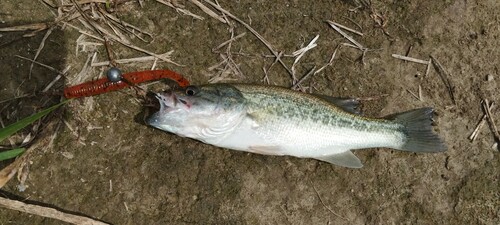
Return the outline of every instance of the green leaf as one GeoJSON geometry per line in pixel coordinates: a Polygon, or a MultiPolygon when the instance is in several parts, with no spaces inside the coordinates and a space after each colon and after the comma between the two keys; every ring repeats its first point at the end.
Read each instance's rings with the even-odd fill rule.
{"type": "Polygon", "coordinates": [[[37,120],[41,118],[57,108],[62,105],[66,103],[68,100],[66,100],[56,105],[52,106],[33,115],[22,119],[4,128],[0,129],[0,142],[1,142],[11,135],[31,124],[37,120]]]}
{"type": "Polygon", "coordinates": [[[16,148],[11,150],[0,152],[0,161],[1,161],[13,158],[19,155],[25,151],[25,148],[16,148]]]}

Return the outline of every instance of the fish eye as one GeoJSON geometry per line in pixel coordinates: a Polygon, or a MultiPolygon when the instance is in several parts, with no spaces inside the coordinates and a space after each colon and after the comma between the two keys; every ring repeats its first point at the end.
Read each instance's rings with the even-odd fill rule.
{"type": "Polygon", "coordinates": [[[186,86],[185,94],[188,96],[193,96],[199,92],[199,89],[195,86],[188,86],[187,88],[186,86]]]}

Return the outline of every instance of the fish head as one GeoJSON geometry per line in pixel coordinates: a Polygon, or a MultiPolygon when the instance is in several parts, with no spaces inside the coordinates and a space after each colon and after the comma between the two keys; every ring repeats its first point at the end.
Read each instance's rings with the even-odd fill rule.
{"type": "Polygon", "coordinates": [[[243,113],[243,107],[244,99],[241,93],[237,89],[230,85],[224,84],[211,84],[213,85],[193,86],[189,86],[183,89],[155,93],[160,105],[160,110],[147,119],[147,124],[162,130],[180,135],[184,137],[189,137],[199,139],[200,133],[203,129],[222,126],[243,113]]]}

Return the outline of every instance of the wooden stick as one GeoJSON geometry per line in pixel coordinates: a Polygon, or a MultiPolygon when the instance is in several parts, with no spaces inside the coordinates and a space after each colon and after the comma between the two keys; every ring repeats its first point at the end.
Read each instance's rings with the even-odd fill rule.
{"type": "Polygon", "coordinates": [[[37,205],[29,204],[20,201],[8,199],[6,198],[0,197],[0,206],[10,209],[19,211],[48,218],[56,219],[62,221],[69,223],[83,225],[107,225],[108,223],[101,222],[90,218],[71,214],[60,211],[56,209],[37,205]]]}

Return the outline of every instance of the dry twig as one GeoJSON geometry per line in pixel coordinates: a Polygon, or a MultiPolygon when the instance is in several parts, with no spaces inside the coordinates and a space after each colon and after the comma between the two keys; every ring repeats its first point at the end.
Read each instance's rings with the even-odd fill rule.
{"type": "Polygon", "coordinates": [[[408,89],[406,89],[407,91],[408,92],[414,97],[418,100],[424,102],[422,94],[422,89],[420,84],[418,87],[418,94],[416,94],[410,90],[408,89]]]}
{"type": "MultiPolygon", "coordinates": [[[[235,36],[233,26],[230,27],[231,38],[213,49],[211,50],[216,53],[218,49],[224,46],[226,46],[225,52],[218,52],[222,60],[221,62],[209,68],[210,71],[216,69],[219,71],[216,75],[211,77],[209,80],[210,83],[218,82],[218,81],[231,79],[234,80],[230,75],[236,75],[241,78],[245,77],[240,69],[238,64],[234,61],[231,50],[232,44],[233,41],[243,36],[242,34],[235,36]]],[[[223,16],[226,21],[227,19],[224,14],[223,16]]],[[[229,24],[229,21],[226,22],[229,24]]]]}
{"type": "Polygon", "coordinates": [[[408,89],[406,89],[408,93],[409,93],[415,98],[418,100],[420,100],[418,96],[410,90],[408,89]]]}
{"type": "Polygon", "coordinates": [[[0,32],[10,32],[29,31],[39,31],[47,29],[49,26],[50,28],[51,23],[33,23],[35,24],[31,24],[15,26],[0,28],[0,32]]]}
{"type": "Polygon", "coordinates": [[[422,91],[422,87],[419,83],[418,90],[418,92],[419,100],[423,102],[424,102],[422,91]]]}
{"type": "Polygon", "coordinates": [[[431,55],[432,63],[438,72],[438,73],[441,78],[447,89],[453,104],[456,104],[454,93],[454,88],[448,78],[449,77],[443,66],[439,62],[436,58],[431,55]]]}
{"type": "Polygon", "coordinates": [[[206,2],[219,11],[224,14],[235,20],[244,26],[266,46],[277,59],[280,64],[284,67],[291,76],[294,83],[297,79],[292,72],[285,64],[281,59],[279,56],[280,55],[278,51],[275,51],[271,44],[266,40],[256,31],[249,25],[240,19],[230,13],[217,4],[209,0],[205,0],[205,3],[206,2]]]}
{"type": "Polygon", "coordinates": [[[331,66],[333,63],[333,61],[335,58],[338,50],[340,49],[341,45],[338,45],[332,54],[328,63],[327,63],[323,66],[317,70],[316,69],[315,74],[319,73],[320,72],[329,66],[331,66]]]}
{"type": "MultiPolygon", "coordinates": [[[[468,138],[472,143],[475,139],[476,139],[479,134],[480,130],[485,123],[488,116],[487,117],[487,112],[485,111],[481,119],[478,123],[475,129],[474,130],[468,138]]],[[[495,106],[493,101],[490,105],[489,103],[489,110],[493,110],[495,106]]]]}
{"type": "Polygon", "coordinates": [[[298,81],[291,87],[291,89],[296,90],[297,90],[297,89],[301,83],[307,79],[312,75],[316,73],[314,73],[316,67],[314,66],[311,70],[298,81]]]}
{"type": "Polygon", "coordinates": [[[114,28],[112,27],[115,26],[119,29],[133,35],[139,39],[144,42],[147,42],[143,36],[146,36],[152,39],[154,35],[141,29],[131,24],[124,22],[100,7],[98,7],[99,11],[103,16],[103,17],[108,19],[112,22],[109,25],[110,28],[114,28]]]}
{"type": "Polygon", "coordinates": [[[345,38],[347,39],[352,43],[359,49],[363,51],[366,48],[362,46],[362,45],[349,35],[340,29],[335,23],[331,21],[327,21],[327,22],[331,27],[345,38]]]}
{"type": "Polygon", "coordinates": [[[182,14],[190,16],[196,19],[203,20],[204,20],[204,18],[193,13],[185,9],[180,8],[171,3],[171,2],[163,0],[155,0],[158,2],[174,9],[178,12],[182,13],[182,14]]]}
{"type": "Polygon", "coordinates": [[[268,85],[270,85],[270,81],[268,73],[265,67],[266,66],[262,67],[262,69],[264,73],[264,77],[262,78],[262,82],[268,85]]]}
{"type": "Polygon", "coordinates": [[[222,17],[213,11],[209,8],[204,5],[200,2],[196,0],[190,0],[190,2],[191,2],[197,6],[204,12],[210,16],[218,20],[223,23],[226,23],[226,20],[222,17]]]}
{"type": "MultiPolygon", "coordinates": [[[[124,59],[120,59],[114,60],[117,62],[115,63],[124,64],[129,63],[140,62],[155,61],[157,58],[153,56],[144,56],[142,57],[137,57],[124,59]]],[[[94,62],[92,59],[91,66],[94,67],[103,66],[107,66],[111,65],[110,62],[111,61],[94,62]]],[[[175,52],[172,50],[168,52],[163,54],[160,54],[160,56],[168,58],[170,58],[172,53],[175,52]]]]}
{"type": "Polygon", "coordinates": [[[30,66],[30,68],[28,78],[31,79],[32,70],[34,65],[34,63],[33,61],[36,61],[40,53],[45,45],[45,43],[47,39],[50,35],[54,29],[56,27],[54,26],[53,26],[49,28],[43,38],[37,50],[32,62],[30,66]]]}
{"type": "Polygon", "coordinates": [[[493,134],[495,138],[495,142],[500,142],[500,135],[497,127],[491,113],[490,107],[487,107],[490,105],[488,100],[486,99],[485,98],[482,105],[484,110],[486,114],[492,130],[493,134]]]}
{"type": "Polygon", "coordinates": [[[310,70],[303,78],[290,88],[296,90],[303,81],[307,79],[311,76],[313,76],[319,73],[328,67],[332,65],[335,58],[338,50],[340,49],[341,45],[338,45],[332,54],[329,61],[324,65],[317,70],[313,70],[315,69],[315,67],[310,70]]]}
{"type": "Polygon", "coordinates": [[[72,214],[66,213],[56,209],[32,204],[28,204],[20,201],[8,199],[6,198],[0,197],[0,206],[10,209],[31,214],[49,218],[55,219],[69,223],[83,225],[107,225],[108,223],[101,222],[90,218],[72,214]]]}
{"type": "Polygon", "coordinates": [[[292,67],[292,72],[293,70],[293,68],[303,56],[306,52],[316,47],[317,45],[315,42],[318,40],[319,36],[320,35],[316,35],[310,42],[308,45],[292,53],[293,56],[296,57],[296,58],[292,67]]]}
{"type": "Polygon", "coordinates": [[[211,50],[214,52],[223,47],[229,44],[230,43],[231,43],[237,39],[238,39],[246,35],[245,31],[244,33],[242,33],[234,37],[232,37],[228,40],[222,43],[216,47],[211,50]]]}
{"type": "Polygon", "coordinates": [[[430,69],[432,65],[432,59],[428,59],[430,60],[428,61],[424,77],[427,77],[430,72],[430,69]]]}
{"type": "MultiPolygon", "coordinates": [[[[87,32],[84,32],[76,27],[71,25],[71,27],[78,29],[81,33],[93,38],[103,41],[108,44],[104,44],[106,45],[108,54],[112,52],[109,48],[109,44],[110,39],[119,43],[129,48],[142,52],[160,59],[166,62],[168,62],[179,66],[183,66],[173,61],[169,58],[162,55],[159,55],[141,48],[134,45],[130,43],[130,42],[125,36],[121,35],[114,35],[92,20],[85,14],[84,9],[79,6],[74,0],[72,0],[73,3],[82,17],[84,18],[79,21],[84,25],[98,33],[102,38],[100,38],[87,32]]],[[[113,60],[111,57],[110,59],[111,63],[113,60]]],[[[113,30],[116,31],[116,29],[113,30]]]]}
{"type": "Polygon", "coordinates": [[[42,63],[36,61],[19,55],[14,55],[14,56],[22,59],[27,60],[33,63],[41,66],[48,69],[61,75],[64,75],[64,72],[58,70],[52,67],[42,63]]]}
{"type": "MultiPolygon", "coordinates": [[[[310,42],[308,45],[292,53],[292,54],[295,58],[291,68],[292,72],[294,75],[296,74],[295,67],[299,61],[305,54],[308,51],[316,47],[318,45],[315,43],[319,37],[319,35],[316,35],[310,42]]],[[[296,87],[296,82],[293,82],[294,87],[296,87]]]]}
{"type": "Polygon", "coordinates": [[[318,191],[315,187],[311,180],[310,181],[311,185],[313,188],[318,198],[323,206],[334,215],[338,217],[347,221],[349,221],[348,219],[341,216],[335,212],[329,207],[325,204],[318,191]]]}
{"type": "Polygon", "coordinates": [[[392,54],[392,57],[406,61],[408,61],[421,64],[428,65],[429,63],[429,61],[427,61],[423,60],[410,57],[406,56],[404,56],[396,54],[392,54]]]}
{"type": "Polygon", "coordinates": [[[363,33],[360,32],[348,27],[337,23],[332,21],[328,21],[328,22],[333,24],[340,28],[341,28],[355,34],[360,35],[358,36],[363,36],[363,33]]]}

